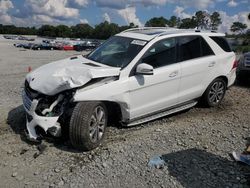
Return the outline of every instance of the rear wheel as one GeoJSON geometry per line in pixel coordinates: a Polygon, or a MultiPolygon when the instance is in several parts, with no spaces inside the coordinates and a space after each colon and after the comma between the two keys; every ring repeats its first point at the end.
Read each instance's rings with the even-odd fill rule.
{"type": "Polygon", "coordinates": [[[211,107],[215,107],[219,105],[223,99],[226,92],[226,84],[224,80],[220,78],[217,78],[209,85],[205,92],[203,96],[202,101],[206,106],[211,107]]]}
{"type": "Polygon", "coordinates": [[[69,129],[69,136],[72,144],[76,149],[88,151],[94,149],[99,146],[102,142],[105,136],[108,116],[106,107],[103,103],[99,102],[81,102],[76,105],[72,114],[69,129]]]}

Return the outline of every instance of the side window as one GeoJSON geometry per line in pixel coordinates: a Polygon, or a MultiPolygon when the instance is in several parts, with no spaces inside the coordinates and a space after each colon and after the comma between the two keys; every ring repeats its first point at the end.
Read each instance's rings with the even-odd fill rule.
{"type": "Polygon", "coordinates": [[[171,64],[176,63],[176,39],[174,38],[170,38],[157,42],[153,45],[149,49],[143,56],[141,60],[141,63],[146,63],[156,68],[164,66],[171,64]]]}
{"type": "Polygon", "coordinates": [[[225,52],[231,52],[232,50],[226,39],[223,37],[210,37],[213,41],[217,43],[225,52]]]}
{"type": "Polygon", "coordinates": [[[203,38],[200,36],[186,36],[184,37],[180,37],[178,38],[179,54],[179,61],[184,61],[201,57],[205,56],[214,55],[214,53],[211,48],[207,43],[204,38],[203,38]]]}
{"type": "Polygon", "coordinates": [[[204,40],[201,36],[200,38],[201,40],[201,44],[202,56],[204,56],[215,55],[210,46],[209,46],[205,40],[205,38],[204,40]]]}
{"type": "Polygon", "coordinates": [[[201,55],[201,49],[199,36],[186,36],[184,37],[179,37],[178,43],[179,45],[179,55],[180,61],[184,61],[200,57],[201,55]]]}

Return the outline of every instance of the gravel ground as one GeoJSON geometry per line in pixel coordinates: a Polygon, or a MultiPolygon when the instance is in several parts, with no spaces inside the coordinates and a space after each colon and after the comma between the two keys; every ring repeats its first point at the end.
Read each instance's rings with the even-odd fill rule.
{"type": "Polygon", "coordinates": [[[13,47],[14,41],[8,41],[0,38],[0,96],[0,187],[119,187],[164,187],[168,188],[177,187],[193,188],[198,187],[225,187],[242,188],[250,186],[250,167],[234,162],[230,156],[231,151],[240,152],[244,150],[249,135],[250,127],[250,81],[241,86],[237,85],[229,89],[222,104],[217,108],[207,108],[195,107],[188,111],[163,118],[133,128],[109,127],[107,138],[102,146],[94,151],[82,153],[72,149],[68,142],[62,143],[55,140],[47,139],[39,145],[35,145],[27,141],[22,133],[25,126],[24,110],[21,105],[21,88],[29,65],[33,69],[46,63],[80,53],[74,52],[52,51],[37,51],[23,50],[13,47]],[[160,154],[166,165],[160,169],[148,167],[149,159],[160,154]]]}

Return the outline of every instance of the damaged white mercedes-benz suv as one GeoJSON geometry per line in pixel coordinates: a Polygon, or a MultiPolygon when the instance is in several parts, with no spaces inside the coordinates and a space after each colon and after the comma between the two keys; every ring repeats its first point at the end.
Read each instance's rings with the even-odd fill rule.
{"type": "Polygon", "coordinates": [[[23,104],[27,114],[27,127],[28,137],[33,140],[39,140],[41,132],[57,137],[68,137],[75,148],[82,150],[92,150],[101,144],[105,136],[106,128],[112,120],[126,126],[136,125],[193,107],[199,101],[210,107],[218,106],[221,102],[228,87],[234,83],[237,63],[233,52],[225,39],[224,34],[207,31],[158,28],[136,28],[127,30],[112,37],[92,52],[86,56],[77,56],[47,64],[29,73],[26,77],[23,95],[23,104]]]}

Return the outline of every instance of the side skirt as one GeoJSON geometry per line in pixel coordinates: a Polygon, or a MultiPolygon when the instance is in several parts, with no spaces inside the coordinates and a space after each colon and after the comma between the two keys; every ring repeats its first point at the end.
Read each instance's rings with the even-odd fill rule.
{"type": "Polygon", "coordinates": [[[190,108],[194,106],[199,102],[196,101],[191,101],[184,103],[180,105],[179,105],[156,112],[137,118],[133,119],[132,119],[124,126],[133,126],[147,122],[153,120],[166,116],[171,114],[185,110],[190,108]]]}

